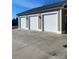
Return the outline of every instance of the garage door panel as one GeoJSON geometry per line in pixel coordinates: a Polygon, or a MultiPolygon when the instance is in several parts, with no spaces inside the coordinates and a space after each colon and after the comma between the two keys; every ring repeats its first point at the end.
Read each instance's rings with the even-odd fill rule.
{"type": "Polygon", "coordinates": [[[50,15],[44,15],[44,31],[51,32],[56,32],[57,30],[57,14],[52,14],[50,15]]]}
{"type": "Polygon", "coordinates": [[[38,17],[36,16],[32,17],[30,17],[30,29],[33,30],[37,30],[38,28],[38,17]]]}
{"type": "Polygon", "coordinates": [[[26,27],[26,18],[21,18],[21,29],[25,29],[26,27]]]}

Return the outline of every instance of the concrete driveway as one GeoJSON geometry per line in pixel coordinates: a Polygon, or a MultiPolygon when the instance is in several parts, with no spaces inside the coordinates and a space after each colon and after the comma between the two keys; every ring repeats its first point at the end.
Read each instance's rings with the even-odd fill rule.
{"type": "Polygon", "coordinates": [[[13,57],[11,58],[16,59],[67,59],[67,54],[66,56],[67,52],[66,53],[67,49],[67,48],[63,46],[66,44],[67,37],[66,39],[67,35],[65,34],[61,34],[63,35],[59,34],[51,33],[39,32],[33,31],[19,30],[15,29],[17,30],[12,30],[13,34],[12,32],[13,36],[12,38],[14,38],[12,40],[13,44],[12,42],[13,46],[12,48],[13,52],[12,55],[13,57]]]}

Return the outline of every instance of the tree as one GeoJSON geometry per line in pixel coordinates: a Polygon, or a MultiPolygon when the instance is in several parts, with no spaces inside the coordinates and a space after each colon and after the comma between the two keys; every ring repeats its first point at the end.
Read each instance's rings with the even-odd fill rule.
{"type": "Polygon", "coordinates": [[[18,18],[13,18],[12,21],[12,26],[18,26],[18,18]]]}

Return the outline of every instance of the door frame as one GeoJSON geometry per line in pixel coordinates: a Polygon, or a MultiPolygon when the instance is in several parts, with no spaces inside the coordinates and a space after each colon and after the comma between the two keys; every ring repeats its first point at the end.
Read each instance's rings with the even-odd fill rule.
{"type": "MultiPolygon", "coordinates": [[[[38,17],[39,20],[39,14],[34,14],[32,15],[28,15],[29,19],[29,30],[31,30],[30,27],[30,17],[36,17],[34,16],[38,17]]],[[[40,30],[39,28],[35,31],[42,31],[42,28],[40,30]]],[[[42,24],[40,25],[42,26],[42,24]]],[[[38,23],[39,23],[39,22],[38,21],[38,23]]]]}
{"type": "MultiPolygon", "coordinates": [[[[28,16],[20,16],[20,27],[22,30],[21,25],[21,18],[26,18],[26,23],[27,23],[27,18],[26,17],[28,16]]],[[[26,27],[25,30],[28,30],[29,28],[30,27],[26,27]]],[[[26,24],[26,25],[27,25],[27,24],[26,24]]]]}
{"type": "MultiPolygon", "coordinates": [[[[57,14],[58,17],[58,11],[53,11],[51,12],[42,13],[42,31],[47,32],[45,31],[44,30],[44,15],[48,15],[57,14]]],[[[58,31],[58,18],[56,23],[57,25],[57,29],[56,33],[60,33],[58,31]]]]}

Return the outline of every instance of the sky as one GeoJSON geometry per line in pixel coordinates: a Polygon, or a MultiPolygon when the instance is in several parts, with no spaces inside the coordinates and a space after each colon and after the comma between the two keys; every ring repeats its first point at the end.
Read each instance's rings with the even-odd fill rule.
{"type": "Polygon", "coordinates": [[[59,2],[64,0],[12,0],[12,18],[16,18],[16,14],[30,9],[42,6],[43,5],[54,3],[59,2]]]}

